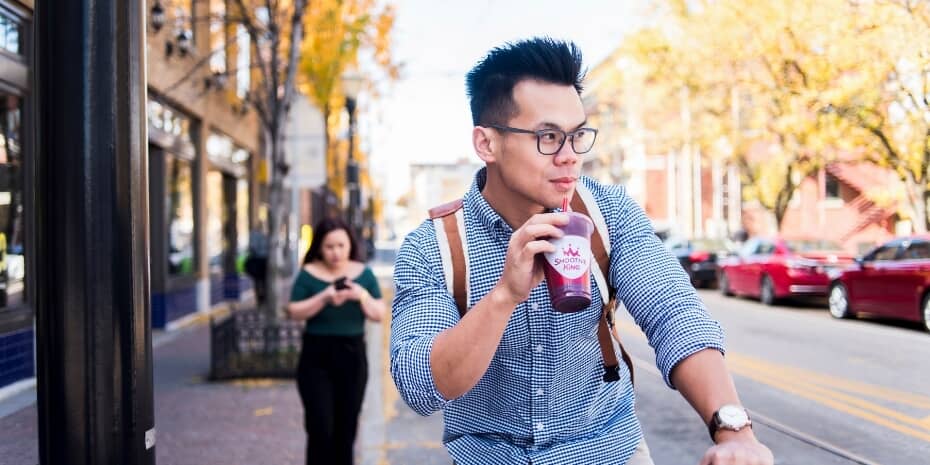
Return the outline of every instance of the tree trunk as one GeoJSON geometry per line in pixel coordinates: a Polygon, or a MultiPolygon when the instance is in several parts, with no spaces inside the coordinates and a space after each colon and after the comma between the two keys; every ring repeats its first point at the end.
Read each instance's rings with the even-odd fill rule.
{"type": "Polygon", "coordinates": [[[928,231],[927,196],[928,192],[921,185],[909,172],[904,180],[905,184],[907,199],[911,211],[912,227],[916,233],[925,233],[928,231]]]}
{"type": "Polygon", "coordinates": [[[273,318],[282,305],[279,298],[279,280],[282,269],[284,239],[281,231],[283,223],[284,209],[283,186],[283,174],[280,168],[280,162],[282,154],[281,139],[279,125],[273,124],[269,135],[270,145],[270,160],[271,166],[269,170],[270,176],[268,205],[269,233],[268,237],[269,251],[266,282],[266,305],[265,312],[269,318],[273,318]]]}
{"type": "Polygon", "coordinates": [[[920,219],[920,224],[924,226],[918,231],[921,233],[926,233],[930,227],[930,218],[928,214],[928,201],[930,201],[930,192],[926,188],[922,188],[921,191],[921,213],[922,219],[920,219]]]}

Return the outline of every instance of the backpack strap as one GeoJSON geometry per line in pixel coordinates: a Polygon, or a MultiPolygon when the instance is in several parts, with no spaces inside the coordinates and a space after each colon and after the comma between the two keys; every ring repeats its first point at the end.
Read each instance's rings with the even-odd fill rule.
{"type": "MultiPolygon", "coordinates": [[[[590,269],[605,301],[598,325],[598,340],[604,363],[604,382],[611,382],[619,380],[619,364],[611,340],[612,333],[620,348],[623,359],[629,369],[632,382],[633,378],[633,367],[631,359],[621,344],[613,323],[613,310],[616,303],[613,289],[608,286],[605,278],[609,265],[610,244],[605,221],[592,195],[579,183],[571,203],[574,210],[590,217],[596,226],[591,240],[592,250],[597,266],[590,269]]],[[[467,252],[462,198],[429,209],[429,215],[434,224],[448,292],[452,294],[461,318],[466,314],[470,297],[467,252]]]]}
{"type": "Polygon", "coordinates": [[[618,361],[610,339],[612,334],[620,349],[621,356],[629,370],[632,384],[634,377],[632,359],[624,348],[614,323],[614,311],[617,305],[616,296],[616,289],[608,285],[609,265],[611,247],[607,225],[593,196],[582,183],[577,183],[575,193],[571,201],[571,206],[574,211],[587,215],[591,219],[595,226],[591,239],[592,254],[597,266],[590,269],[604,301],[601,317],[598,326],[598,337],[604,362],[605,373],[604,377],[605,381],[614,381],[619,379],[618,361]]]}
{"type": "Polygon", "coordinates": [[[466,314],[469,294],[468,280],[467,242],[464,236],[465,231],[462,198],[429,209],[429,215],[434,224],[442,262],[448,292],[452,294],[461,317],[466,314]]]}

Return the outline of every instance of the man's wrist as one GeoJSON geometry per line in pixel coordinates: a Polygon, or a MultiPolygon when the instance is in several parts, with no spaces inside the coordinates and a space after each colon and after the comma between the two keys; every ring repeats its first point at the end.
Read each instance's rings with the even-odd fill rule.
{"type": "Polygon", "coordinates": [[[500,309],[511,313],[521,301],[520,301],[513,296],[506,287],[499,284],[493,288],[491,292],[489,292],[488,296],[495,309],[500,309]]]}
{"type": "Polygon", "coordinates": [[[722,429],[717,430],[714,436],[713,440],[715,444],[732,441],[757,441],[757,440],[751,427],[748,426],[737,431],[722,429]]]}

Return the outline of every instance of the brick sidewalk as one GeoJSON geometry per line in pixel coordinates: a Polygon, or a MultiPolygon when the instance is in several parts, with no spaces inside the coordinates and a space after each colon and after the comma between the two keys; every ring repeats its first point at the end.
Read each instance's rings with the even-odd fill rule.
{"type": "MultiPolygon", "coordinates": [[[[293,380],[256,380],[216,383],[207,382],[210,350],[209,326],[203,325],[169,333],[162,344],[154,350],[156,435],[156,461],[159,465],[216,464],[230,465],[303,464],[305,438],[302,422],[302,406],[293,380]]],[[[370,372],[357,445],[357,463],[363,465],[447,464],[451,461],[440,443],[442,431],[441,414],[425,419],[416,415],[400,401],[389,374],[387,347],[390,323],[366,325],[370,372]]],[[[36,408],[33,404],[0,419],[0,464],[38,464],[36,408]]],[[[382,278],[382,286],[389,295],[390,283],[382,278]]]]}
{"type": "MultiPolygon", "coordinates": [[[[208,383],[203,380],[209,369],[209,327],[202,326],[186,331],[155,350],[155,411],[157,435],[156,464],[296,464],[303,462],[304,438],[300,401],[292,381],[273,381],[265,380],[248,382],[208,383]]],[[[3,463],[26,464],[38,462],[37,443],[36,408],[34,404],[0,420],[0,428],[4,433],[0,439],[0,455],[3,463]]]]}

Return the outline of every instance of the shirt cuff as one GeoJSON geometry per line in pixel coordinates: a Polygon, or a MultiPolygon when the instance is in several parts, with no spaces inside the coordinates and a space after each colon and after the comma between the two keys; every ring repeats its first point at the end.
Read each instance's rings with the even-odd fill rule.
{"type": "Polygon", "coordinates": [[[706,349],[715,349],[725,354],[723,330],[717,322],[712,320],[705,320],[699,323],[692,323],[687,329],[687,334],[671,335],[663,346],[663,349],[657,352],[657,365],[661,372],[665,382],[671,389],[676,389],[671,379],[671,373],[678,364],[689,356],[706,349]],[[695,338],[696,333],[699,337],[695,338]]]}
{"type": "Polygon", "coordinates": [[[403,379],[398,385],[401,394],[407,404],[420,415],[429,415],[443,408],[451,402],[440,393],[436,385],[431,366],[431,352],[436,335],[416,338],[403,349],[398,369],[403,379]]]}

